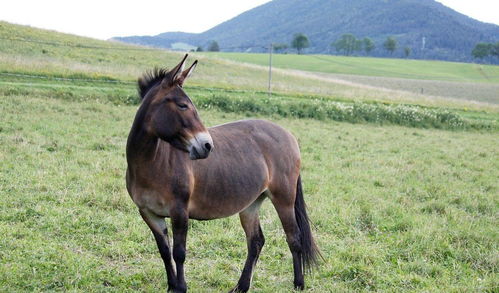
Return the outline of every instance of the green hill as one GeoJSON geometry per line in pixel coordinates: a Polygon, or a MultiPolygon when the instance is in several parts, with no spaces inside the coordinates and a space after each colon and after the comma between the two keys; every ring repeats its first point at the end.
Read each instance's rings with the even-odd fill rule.
{"type": "Polygon", "coordinates": [[[375,56],[390,56],[383,48],[382,44],[388,36],[393,36],[398,40],[399,48],[393,56],[399,57],[403,56],[403,47],[411,48],[411,58],[418,58],[463,61],[471,61],[471,49],[479,42],[492,42],[499,41],[499,26],[480,22],[459,13],[433,0],[309,0],[305,1],[291,0],[274,0],[244,13],[200,34],[166,33],[155,36],[139,36],[116,38],[123,41],[169,48],[172,43],[179,41],[198,46],[203,46],[215,39],[223,51],[247,51],[260,52],[271,43],[290,43],[293,35],[300,32],[308,36],[312,44],[307,53],[333,53],[330,44],[346,33],[351,33],[360,38],[368,37],[374,40],[376,47],[371,54],[375,56]]]}

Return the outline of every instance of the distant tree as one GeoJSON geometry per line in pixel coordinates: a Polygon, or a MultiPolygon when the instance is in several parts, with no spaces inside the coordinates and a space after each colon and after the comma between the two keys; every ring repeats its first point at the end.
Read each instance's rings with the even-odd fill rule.
{"type": "Polygon", "coordinates": [[[492,50],[494,46],[492,44],[488,43],[478,43],[474,48],[472,51],[472,55],[473,57],[478,59],[482,59],[490,55],[492,50]]]}
{"type": "Polygon", "coordinates": [[[355,40],[354,51],[361,51],[363,47],[363,41],[359,39],[357,39],[355,40]]]}
{"type": "Polygon", "coordinates": [[[220,49],[218,43],[215,41],[211,41],[209,45],[207,50],[210,52],[216,52],[220,51],[220,49]]]}
{"type": "Polygon", "coordinates": [[[352,34],[343,34],[340,39],[339,39],[331,44],[331,46],[335,47],[336,51],[341,52],[343,51],[345,55],[349,56],[350,55],[355,51],[357,50],[359,45],[358,41],[354,35],[352,34]]]}
{"type": "Polygon", "coordinates": [[[490,55],[499,58],[499,42],[494,43],[496,44],[492,44],[490,52],[490,55]]]}
{"type": "Polygon", "coordinates": [[[369,54],[375,47],[375,46],[374,42],[369,38],[367,37],[363,39],[363,46],[364,50],[366,53],[366,55],[370,55],[369,54]]]}
{"type": "Polygon", "coordinates": [[[398,46],[396,39],[395,39],[392,37],[388,37],[384,43],[383,44],[384,48],[392,55],[395,50],[397,49],[397,44],[398,46]]]}
{"type": "Polygon", "coordinates": [[[203,48],[200,46],[198,46],[196,50],[196,52],[203,52],[203,48]]]}
{"type": "Polygon", "coordinates": [[[274,43],[273,46],[274,51],[276,52],[280,52],[284,51],[289,48],[288,44],[284,43],[274,43]]]}
{"type": "Polygon", "coordinates": [[[298,54],[301,54],[301,51],[304,49],[309,47],[309,41],[307,36],[301,33],[297,33],[296,35],[295,33],[293,40],[291,44],[292,48],[294,48],[297,50],[298,54]]]}
{"type": "Polygon", "coordinates": [[[411,53],[411,48],[409,47],[405,47],[404,50],[405,57],[408,58],[411,53]]]}

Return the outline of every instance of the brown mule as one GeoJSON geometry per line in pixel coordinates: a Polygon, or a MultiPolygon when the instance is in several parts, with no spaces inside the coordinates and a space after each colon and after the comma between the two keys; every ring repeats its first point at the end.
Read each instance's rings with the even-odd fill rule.
{"type": "Polygon", "coordinates": [[[185,292],[187,288],[184,276],[184,264],[186,252],[186,238],[189,219],[207,220],[231,216],[238,213],[247,239],[248,255],[240,278],[236,286],[231,292],[245,292],[249,289],[253,270],[265,241],[258,218],[259,208],[263,200],[268,197],[274,206],[282,223],[293,259],[295,289],[304,289],[303,270],[315,264],[319,253],[312,236],[302,192],[300,176],[300,153],[296,139],[287,131],[275,124],[260,120],[244,120],[205,129],[192,102],[182,88],[184,81],[193,71],[198,61],[184,71],[187,54],[180,63],[170,71],[155,69],[138,80],[141,102],[129,135],[126,148],[128,166],[126,176],[127,190],[137,206],[142,217],[152,231],[165,266],[169,291],[185,292]],[[173,249],[170,248],[165,217],[170,217],[173,231],[173,249]],[[176,267],[172,264],[172,256],[176,267]]]}

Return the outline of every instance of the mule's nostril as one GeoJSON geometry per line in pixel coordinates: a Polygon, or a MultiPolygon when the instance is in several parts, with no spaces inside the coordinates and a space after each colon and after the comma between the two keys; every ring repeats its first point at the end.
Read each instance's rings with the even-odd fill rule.
{"type": "Polygon", "coordinates": [[[205,143],[205,147],[207,151],[210,151],[212,147],[210,143],[205,143]]]}

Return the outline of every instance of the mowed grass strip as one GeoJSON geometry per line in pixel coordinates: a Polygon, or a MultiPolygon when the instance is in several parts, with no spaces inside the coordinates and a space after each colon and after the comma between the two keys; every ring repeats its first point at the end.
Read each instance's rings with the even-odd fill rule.
{"type": "MultiPolygon", "coordinates": [[[[307,292],[368,291],[497,291],[498,233],[497,229],[499,160],[499,137],[489,133],[430,130],[391,126],[374,126],[305,119],[286,119],[273,117],[274,121],[292,131],[299,139],[303,160],[302,174],[306,199],[318,243],[326,260],[315,272],[307,277],[307,292]]],[[[0,287],[4,292],[57,290],[87,292],[158,291],[165,289],[166,283],[162,264],[152,236],[126,193],[124,183],[125,161],[124,152],[126,137],[137,106],[119,106],[94,100],[79,102],[26,95],[0,96],[0,287]]],[[[236,216],[226,219],[202,222],[191,221],[188,239],[187,277],[191,292],[227,292],[237,281],[246,253],[245,237],[236,216]]],[[[289,292],[292,288],[291,258],[280,223],[270,203],[265,202],[260,220],[267,240],[256,270],[253,285],[253,292],[289,292]]],[[[207,126],[243,118],[243,115],[201,110],[200,115],[207,126]]]]}

